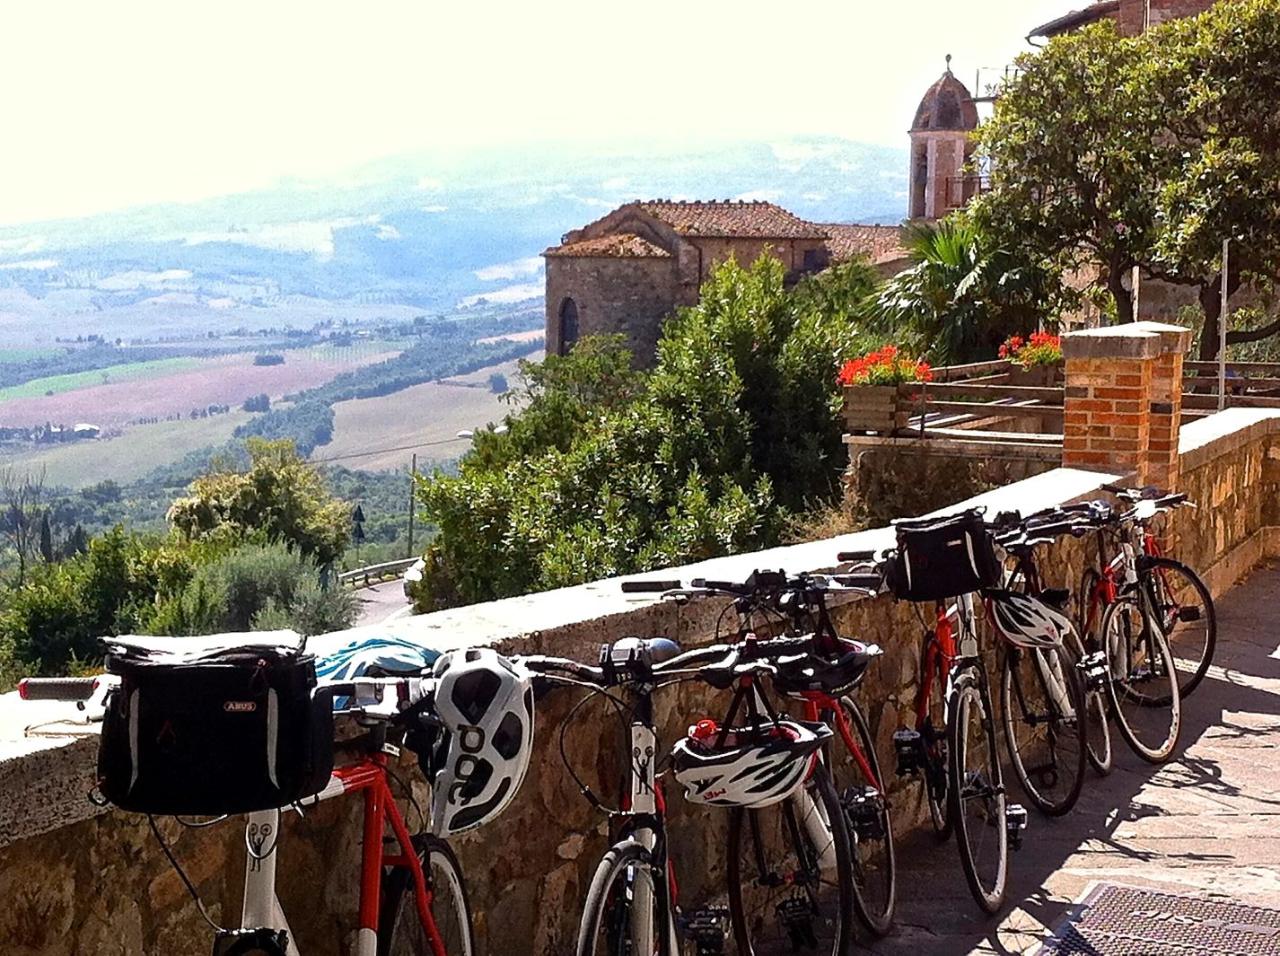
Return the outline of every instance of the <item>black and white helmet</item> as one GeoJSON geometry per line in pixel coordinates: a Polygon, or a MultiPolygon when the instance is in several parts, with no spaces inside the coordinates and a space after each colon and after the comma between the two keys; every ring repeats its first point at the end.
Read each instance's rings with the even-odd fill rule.
{"type": "Polygon", "coordinates": [[[438,681],[435,693],[435,708],[448,733],[442,734],[435,754],[431,827],[437,836],[450,836],[476,827],[497,816],[517,793],[530,763],[534,716],[534,699],[529,673],[489,648],[456,650],[442,655],[433,668],[438,681]]]}
{"type": "Polygon", "coordinates": [[[1050,648],[1062,646],[1065,636],[1072,631],[1073,626],[1067,617],[1033,596],[1011,591],[989,591],[988,595],[995,625],[1002,635],[1015,644],[1027,648],[1050,648]]]}
{"type": "Polygon", "coordinates": [[[831,735],[831,730],[823,724],[782,721],[730,730],[723,744],[717,744],[719,733],[711,722],[703,721],[674,746],[672,755],[674,775],[685,788],[685,796],[691,802],[707,806],[760,808],[784,800],[800,788],[811,766],[813,755],[831,735]]]}

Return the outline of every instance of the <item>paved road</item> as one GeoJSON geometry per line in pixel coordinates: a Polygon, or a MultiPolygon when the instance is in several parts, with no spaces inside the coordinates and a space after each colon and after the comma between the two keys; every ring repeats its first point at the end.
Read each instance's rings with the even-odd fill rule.
{"type": "Polygon", "coordinates": [[[1219,636],[1214,669],[1185,705],[1179,755],[1165,767],[1153,768],[1135,759],[1116,735],[1116,768],[1108,778],[1089,777],[1080,803],[1068,816],[1051,821],[1033,811],[1024,847],[1011,861],[1010,892],[1015,902],[996,918],[982,918],[969,896],[953,842],[937,845],[930,834],[921,834],[900,844],[898,928],[890,938],[857,948],[858,953],[909,954],[1033,954],[1070,904],[1080,899],[1093,881],[1104,881],[1149,887],[1175,894],[1233,898],[1245,904],[1280,909],[1280,642],[1280,567],[1261,569],[1218,601],[1219,636]]]}
{"type": "Polygon", "coordinates": [[[358,625],[376,624],[411,614],[411,606],[404,595],[402,582],[398,577],[370,587],[360,589],[355,592],[360,604],[360,611],[357,621],[358,625]]]}

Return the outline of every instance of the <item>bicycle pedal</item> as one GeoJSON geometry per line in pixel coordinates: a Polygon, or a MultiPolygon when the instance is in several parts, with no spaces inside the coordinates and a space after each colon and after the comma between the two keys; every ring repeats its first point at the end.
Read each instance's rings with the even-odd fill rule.
{"type": "Polygon", "coordinates": [[[1028,812],[1022,805],[1014,803],[1006,805],[1005,820],[1009,844],[1015,850],[1021,849],[1023,841],[1023,834],[1028,825],[1028,812]]]}
{"type": "Polygon", "coordinates": [[[817,940],[813,924],[812,906],[806,898],[801,896],[795,896],[779,902],[775,908],[778,919],[788,936],[794,952],[805,951],[816,948],[817,940]]]}
{"type": "Polygon", "coordinates": [[[685,937],[696,945],[696,956],[722,956],[729,933],[729,910],[724,907],[707,906],[688,914],[683,927],[685,937]]]}
{"type": "Polygon", "coordinates": [[[919,731],[906,727],[896,730],[893,736],[893,741],[896,758],[896,775],[901,776],[906,776],[918,773],[923,764],[924,748],[923,738],[919,731]]]}
{"type": "Polygon", "coordinates": [[[1099,690],[1105,687],[1108,677],[1108,668],[1105,653],[1098,651],[1088,655],[1078,662],[1077,668],[1081,671],[1087,690],[1099,690]]]}
{"type": "Polygon", "coordinates": [[[288,949],[288,935],[286,931],[264,928],[256,929],[224,929],[217,933],[212,952],[213,956],[286,956],[288,949]]]}
{"type": "Polygon", "coordinates": [[[867,841],[883,839],[885,835],[883,822],[884,797],[874,786],[864,788],[851,788],[842,795],[841,802],[846,816],[858,840],[867,841]]]}

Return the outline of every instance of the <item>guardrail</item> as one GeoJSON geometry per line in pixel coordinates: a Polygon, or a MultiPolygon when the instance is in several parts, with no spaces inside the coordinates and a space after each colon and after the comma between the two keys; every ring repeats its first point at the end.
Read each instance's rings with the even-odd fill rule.
{"type": "Polygon", "coordinates": [[[340,573],[337,578],[341,584],[356,587],[367,587],[393,576],[397,576],[410,567],[417,561],[416,556],[382,563],[340,573]]]}

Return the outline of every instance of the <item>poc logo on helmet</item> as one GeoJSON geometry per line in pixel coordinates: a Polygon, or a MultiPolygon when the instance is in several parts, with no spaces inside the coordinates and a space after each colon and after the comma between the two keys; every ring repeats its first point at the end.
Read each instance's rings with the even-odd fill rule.
{"type": "Polygon", "coordinates": [[[256,711],[257,707],[256,702],[250,701],[226,701],[223,708],[225,712],[232,713],[250,713],[256,711]]]}

